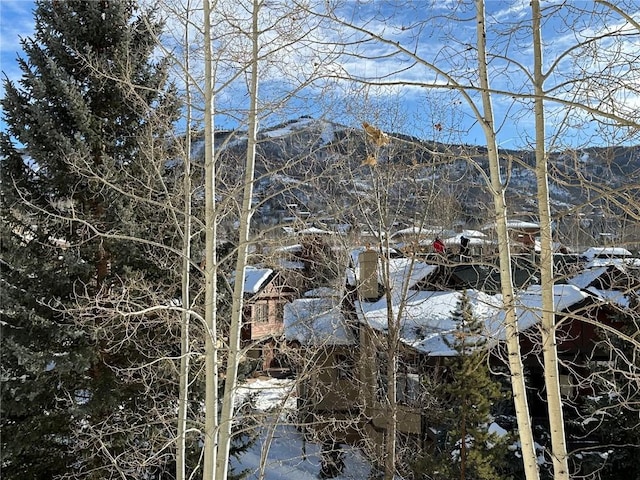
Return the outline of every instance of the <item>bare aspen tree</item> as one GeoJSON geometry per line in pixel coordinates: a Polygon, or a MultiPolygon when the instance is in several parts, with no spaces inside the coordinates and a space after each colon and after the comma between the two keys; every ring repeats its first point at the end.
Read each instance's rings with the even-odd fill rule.
{"type": "MultiPolygon", "coordinates": [[[[577,207],[587,212],[611,204],[613,210],[637,221],[638,215],[628,212],[628,192],[637,189],[631,184],[611,186],[595,177],[585,178],[582,173],[583,168],[577,161],[566,172],[555,153],[554,177],[549,175],[550,153],[546,147],[558,149],[566,142],[564,136],[579,130],[580,144],[569,149],[589,148],[581,142],[594,142],[596,155],[610,145],[614,148],[637,137],[636,117],[624,99],[634,95],[637,78],[637,57],[627,55],[638,36],[638,23],[625,12],[629,4],[621,3],[614,6],[607,2],[584,6],[564,5],[561,9],[549,8],[541,9],[539,2],[532,2],[533,24],[534,70],[531,79],[534,90],[536,172],[538,188],[538,207],[541,231],[540,269],[544,304],[541,327],[546,387],[552,443],[552,456],[555,478],[569,478],[569,470],[565,436],[565,426],[558,380],[557,327],[554,323],[552,294],[549,290],[557,276],[553,271],[553,218],[550,211],[549,192],[549,179],[565,187],[576,186],[587,193],[584,203],[577,207]],[[565,32],[572,32],[577,18],[591,26],[575,33],[575,41],[555,49],[548,46],[544,50],[552,53],[545,63],[548,67],[545,72],[542,55],[543,51],[542,22],[562,21],[565,32]],[[614,12],[623,22],[607,14],[607,10],[614,12]],[[554,112],[550,122],[546,113],[547,109],[554,112]],[[545,130],[551,131],[551,136],[547,136],[545,130]],[[568,93],[562,91],[569,86],[568,93]]],[[[579,366],[565,359],[563,368],[570,369],[573,380],[582,383],[579,366]]],[[[561,222],[565,213],[561,211],[555,215],[561,222]]],[[[556,232],[556,239],[562,241],[563,232],[556,232]]],[[[577,318],[575,322],[589,322],[586,318],[577,318]]],[[[596,236],[590,241],[602,241],[596,236]]],[[[630,164],[632,171],[638,169],[630,164]]],[[[619,340],[624,336],[620,331],[619,340]]]]}
{"type": "Polygon", "coordinates": [[[216,174],[214,150],[214,87],[211,24],[211,0],[204,0],[203,5],[204,23],[203,28],[204,50],[204,119],[205,205],[205,264],[204,269],[206,338],[205,339],[205,414],[203,480],[213,480],[216,476],[216,472],[219,428],[218,407],[218,341],[216,305],[217,299],[217,257],[216,253],[217,231],[217,222],[215,210],[216,186],[216,174]]]}
{"type": "Polygon", "coordinates": [[[541,29],[541,15],[539,0],[531,0],[534,67],[532,80],[534,91],[535,145],[537,194],[540,230],[540,254],[539,265],[541,278],[542,298],[541,336],[544,365],[544,375],[548,406],[550,430],[551,436],[554,480],[569,480],[569,472],[563,413],[563,404],[560,393],[559,364],[557,349],[555,320],[552,222],[549,197],[548,160],[546,149],[545,127],[543,59],[541,29]]]}
{"type": "MultiPolygon", "coordinates": [[[[563,135],[575,127],[575,121],[583,128],[585,141],[615,149],[618,145],[637,140],[637,116],[627,100],[637,95],[638,64],[636,55],[628,55],[637,45],[640,26],[629,12],[637,7],[624,2],[614,5],[609,2],[596,2],[589,6],[566,5],[560,10],[546,9],[549,13],[545,16],[538,1],[533,3],[535,69],[532,80],[535,88],[536,134],[535,144],[538,185],[538,197],[541,225],[541,260],[542,288],[546,289],[556,276],[552,272],[552,236],[547,185],[549,158],[545,126],[553,124],[551,145],[556,148],[564,142],[563,135]],[[586,23],[591,27],[577,33],[575,41],[553,52],[547,71],[543,71],[542,52],[541,19],[575,18],[593,18],[586,23]],[[545,121],[548,107],[554,110],[556,122],[545,121]],[[568,95],[561,92],[565,85],[571,85],[568,95]],[[563,64],[565,58],[571,58],[570,68],[563,64]],[[583,121],[585,117],[592,118],[588,124],[583,121]],[[555,83],[547,81],[555,78],[555,83]]],[[[548,296],[542,317],[542,341],[545,364],[545,376],[552,443],[552,456],[555,478],[569,478],[568,454],[566,450],[562,401],[553,376],[558,374],[558,359],[555,347],[558,327],[553,323],[553,299],[548,296]]],[[[638,189],[631,183],[613,186],[594,178],[584,178],[577,163],[570,175],[556,174],[555,179],[559,185],[570,185],[575,182],[571,177],[578,176],[580,188],[588,193],[583,208],[586,212],[610,204],[616,216],[622,215],[638,223],[638,215],[628,211],[628,206],[635,203],[629,199],[629,193],[638,189]]],[[[624,337],[626,332],[607,332],[604,336],[609,344],[626,345],[621,349],[612,347],[611,364],[624,364],[631,370],[637,369],[632,362],[627,363],[623,350],[633,348],[624,337]]],[[[563,366],[570,371],[574,381],[582,385],[588,384],[593,374],[584,378],[580,371],[584,366],[565,360],[563,366]]],[[[620,406],[623,410],[629,395],[619,395],[620,406]]],[[[632,323],[634,315],[630,310],[624,309],[632,323]]],[[[625,288],[630,304],[634,294],[625,288]]],[[[578,318],[576,322],[588,322],[588,318],[578,318]]],[[[623,267],[632,269],[627,273],[633,277],[633,267],[623,267]]],[[[630,165],[636,172],[638,167],[630,165]]]]}
{"type": "Polygon", "coordinates": [[[513,395],[526,478],[532,480],[539,478],[539,472],[528,405],[524,372],[520,350],[520,344],[516,314],[513,281],[511,270],[511,255],[507,225],[507,207],[505,201],[505,186],[500,176],[500,166],[489,80],[486,44],[485,9],[483,0],[475,0],[477,23],[478,64],[483,110],[481,120],[487,143],[492,195],[494,202],[496,227],[498,238],[501,284],[505,314],[506,342],[513,395]]]}
{"type": "MultiPolygon", "coordinates": [[[[184,196],[183,256],[181,295],[181,302],[184,309],[182,317],[180,348],[179,387],[176,453],[176,480],[186,480],[186,434],[188,417],[190,366],[190,324],[191,316],[189,310],[191,306],[191,288],[190,284],[191,258],[192,215],[191,150],[192,99],[191,88],[191,83],[187,73],[185,76],[185,122],[187,127],[185,136],[183,180],[184,196]]],[[[183,60],[185,72],[189,72],[190,68],[189,38],[190,28],[190,3],[188,0],[185,6],[184,39],[185,51],[183,60]]]]}
{"type": "MultiPolygon", "coordinates": [[[[390,142],[388,135],[376,126],[364,124],[367,140],[373,145],[373,152],[368,155],[364,162],[370,163],[373,194],[374,215],[363,215],[370,227],[378,233],[378,241],[375,250],[377,254],[375,284],[381,283],[386,298],[387,330],[385,337],[381,341],[386,357],[386,365],[381,365],[377,367],[386,370],[386,391],[383,397],[383,409],[385,415],[384,448],[383,466],[385,480],[391,480],[395,477],[397,470],[397,426],[398,414],[397,391],[397,377],[399,357],[401,320],[403,315],[402,309],[403,301],[395,311],[392,299],[394,295],[406,296],[408,285],[406,279],[399,285],[393,285],[390,270],[390,251],[389,238],[391,233],[389,228],[390,218],[389,205],[387,200],[388,186],[384,180],[388,181],[391,176],[380,172],[385,166],[378,166],[380,149],[390,142]],[[378,260],[381,278],[377,278],[378,260]],[[401,291],[397,292],[398,286],[401,291]]],[[[410,278],[412,265],[410,265],[407,278],[410,278]]],[[[364,278],[360,281],[369,281],[364,278]]]]}
{"type": "MultiPolygon", "coordinates": [[[[308,71],[301,67],[303,75],[296,78],[296,69],[287,68],[281,78],[291,77],[292,91],[278,92],[283,98],[274,98],[272,106],[258,107],[257,90],[258,60],[276,65],[274,56],[294,54],[291,49],[299,35],[310,36],[314,28],[300,32],[286,27],[300,21],[285,5],[271,5],[273,24],[267,25],[260,33],[258,25],[262,3],[257,1],[249,10],[254,10],[253,20],[254,28],[245,30],[242,8],[232,2],[204,2],[204,83],[199,92],[204,97],[205,217],[203,221],[205,233],[205,322],[210,330],[206,337],[214,340],[205,345],[206,395],[204,438],[204,478],[226,478],[228,473],[233,424],[237,422],[234,405],[238,383],[236,379],[240,361],[244,360],[244,349],[240,349],[240,335],[242,324],[244,271],[251,241],[250,219],[256,207],[252,204],[253,174],[257,145],[258,120],[271,115],[313,81],[313,67],[308,71]],[[214,112],[213,99],[219,91],[230,97],[242,78],[247,71],[250,76],[249,97],[251,101],[249,121],[238,126],[240,132],[249,126],[246,161],[222,170],[215,169],[215,163],[230,161],[226,153],[214,152],[213,116],[221,113],[241,119],[244,115],[241,104],[232,103],[223,110],[217,106],[214,112]],[[239,220],[240,228],[237,249],[230,255],[237,255],[232,308],[229,321],[221,322],[215,306],[220,302],[216,293],[217,282],[229,273],[220,268],[214,245],[222,238],[217,225],[226,214],[239,220]],[[271,38],[279,32],[284,34],[266,50],[260,53],[258,39],[262,33],[271,38]],[[218,371],[225,371],[225,395],[221,398],[215,397],[219,384],[218,371]],[[253,54],[245,58],[242,54],[246,47],[245,41],[252,38],[253,54]],[[236,210],[235,203],[237,197],[242,197],[241,207],[236,210]],[[218,194],[225,200],[218,203],[213,200],[218,194]],[[243,170],[244,179],[233,176],[243,170]],[[215,87],[218,76],[223,79],[215,87]]],[[[183,65],[177,68],[187,78],[192,78],[188,69],[183,65]]],[[[236,242],[230,230],[224,239],[236,242]]],[[[187,18],[184,22],[188,25],[193,21],[187,18]]],[[[287,163],[277,169],[288,167],[287,163]]]]}
{"type": "Polygon", "coordinates": [[[306,154],[299,159],[268,158],[264,152],[260,152],[260,176],[256,179],[256,164],[260,146],[258,131],[261,121],[281,115],[279,109],[286,109],[288,103],[302,95],[305,88],[309,88],[317,78],[316,67],[308,58],[322,63],[332,52],[331,46],[324,51],[320,48],[314,49],[311,40],[318,27],[302,17],[296,6],[283,2],[267,2],[255,0],[242,5],[232,4],[218,5],[217,17],[232,33],[231,61],[236,79],[246,75],[246,93],[248,100],[248,109],[236,104],[231,111],[236,111],[246,143],[244,158],[235,169],[220,173],[228,176],[227,195],[238,226],[233,236],[237,240],[235,270],[232,275],[233,289],[231,310],[228,325],[228,338],[222,339],[221,347],[224,351],[224,395],[220,400],[219,437],[217,455],[216,478],[221,479],[228,477],[231,445],[233,436],[232,425],[241,423],[242,413],[235,414],[239,371],[248,350],[253,347],[241,345],[244,309],[245,270],[249,260],[250,247],[256,244],[251,220],[255,212],[269,197],[254,198],[254,187],[258,181],[295,167],[309,158],[306,154]],[[287,89],[273,88],[263,97],[258,95],[260,78],[274,76],[286,81],[287,89]],[[300,67],[285,64],[294,59],[301,59],[300,67]],[[297,41],[303,45],[296,49],[297,41]]]}
{"type": "Polygon", "coordinates": [[[259,26],[260,10],[263,0],[253,0],[251,11],[251,30],[250,34],[251,48],[251,59],[249,63],[249,74],[250,78],[248,89],[249,96],[247,146],[245,165],[245,172],[242,190],[242,202],[239,220],[239,236],[229,337],[224,393],[220,418],[220,429],[217,459],[216,480],[226,480],[229,462],[231,438],[231,430],[233,419],[237,385],[238,369],[241,353],[240,341],[243,315],[243,303],[245,276],[245,270],[249,249],[252,208],[258,125],[258,79],[259,41],[260,37],[259,26]]]}

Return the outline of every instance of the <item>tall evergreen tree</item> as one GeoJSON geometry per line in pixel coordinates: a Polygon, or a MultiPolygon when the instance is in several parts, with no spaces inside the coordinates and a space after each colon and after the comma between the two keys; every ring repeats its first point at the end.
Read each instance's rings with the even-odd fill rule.
{"type": "Polygon", "coordinates": [[[506,445],[507,438],[490,432],[491,410],[494,403],[505,396],[499,382],[491,378],[487,362],[486,338],[483,334],[483,323],[474,316],[468,294],[464,290],[453,316],[457,326],[455,340],[449,345],[457,354],[445,361],[446,374],[443,382],[434,393],[444,407],[433,420],[441,423],[437,426],[441,433],[441,440],[434,453],[425,456],[417,463],[416,471],[422,474],[427,473],[425,478],[447,480],[455,479],[468,480],[484,480],[505,478],[507,452],[506,445]]]}
{"type": "Polygon", "coordinates": [[[122,311],[169,302],[180,284],[171,272],[178,256],[166,255],[180,243],[175,225],[167,221],[172,213],[161,171],[166,161],[167,135],[178,110],[172,88],[167,86],[167,64],[153,61],[154,48],[162,25],[149,11],[139,11],[136,2],[128,0],[36,2],[34,35],[21,41],[25,56],[18,59],[23,77],[16,83],[5,80],[4,115],[8,128],[1,136],[2,210],[1,241],[2,290],[2,478],[52,478],[57,476],[107,478],[112,470],[127,471],[135,478],[164,478],[171,456],[160,454],[167,445],[166,423],[158,412],[172,409],[175,370],[170,360],[156,364],[152,383],[129,369],[162,356],[174,355],[176,328],[169,313],[143,317],[122,315],[122,311]],[[133,460],[138,449],[155,454],[155,459],[133,460]]]}

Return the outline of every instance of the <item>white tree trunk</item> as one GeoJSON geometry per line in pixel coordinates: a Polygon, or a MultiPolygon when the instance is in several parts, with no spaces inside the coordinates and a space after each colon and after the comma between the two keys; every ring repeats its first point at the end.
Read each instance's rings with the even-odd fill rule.
{"type": "MultiPolygon", "coordinates": [[[[387,319],[387,393],[386,397],[387,403],[387,419],[385,433],[385,451],[384,474],[385,480],[394,480],[396,470],[398,415],[397,392],[397,370],[399,361],[400,329],[400,323],[403,315],[402,304],[398,307],[399,311],[394,314],[393,307],[393,295],[389,268],[390,264],[389,247],[389,235],[387,231],[381,243],[384,247],[380,252],[380,256],[383,260],[382,264],[383,274],[383,283],[386,297],[387,319]]],[[[406,300],[408,292],[403,289],[402,298],[406,300]]],[[[382,204],[379,202],[379,212],[383,211],[382,204]]],[[[381,227],[384,222],[380,221],[381,227]]]]}
{"type": "Polygon", "coordinates": [[[552,230],[548,185],[548,176],[545,137],[544,93],[543,86],[545,78],[542,71],[543,64],[541,30],[541,16],[539,0],[532,0],[534,67],[533,79],[535,96],[534,109],[536,140],[535,146],[537,191],[540,227],[540,263],[542,298],[542,325],[541,332],[545,380],[552,447],[552,454],[555,480],[568,480],[569,476],[561,396],[560,390],[558,360],[555,330],[553,257],[552,230]]]}
{"type": "Polygon", "coordinates": [[[228,353],[224,392],[220,422],[219,448],[217,460],[217,480],[226,480],[228,469],[232,431],[232,425],[237,384],[238,367],[241,358],[241,332],[242,324],[245,269],[247,262],[252,209],[253,189],[258,123],[258,81],[259,27],[258,23],[261,1],[253,0],[251,41],[252,45],[251,70],[249,89],[249,99],[248,134],[242,207],[241,206],[238,249],[234,285],[228,353]]]}
{"type": "Polygon", "coordinates": [[[511,266],[510,246],[507,228],[507,212],[503,185],[501,181],[499,159],[487,67],[486,48],[485,15],[484,0],[476,0],[477,20],[478,64],[484,116],[482,126],[486,137],[490,170],[491,188],[494,201],[496,227],[498,239],[501,288],[503,297],[505,313],[506,343],[508,353],[513,395],[526,480],[539,480],[539,474],[526,393],[526,388],[520,349],[511,266]]]}
{"type": "MultiPolygon", "coordinates": [[[[179,380],[178,416],[176,454],[176,480],[185,480],[186,470],[186,436],[189,390],[190,340],[189,336],[190,314],[189,310],[191,306],[190,293],[191,243],[191,95],[189,75],[189,51],[188,47],[185,51],[184,65],[185,71],[186,134],[185,141],[183,181],[184,198],[183,251],[181,296],[183,309],[182,316],[179,380]]],[[[188,46],[189,22],[189,2],[186,7],[185,33],[184,44],[188,46]]]]}
{"type": "Polygon", "coordinates": [[[213,67],[211,36],[211,10],[210,0],[204,0],[204,62],[205,80],[204,84],[205,158],[205,263],[204,270],[205,292],[205,325],[206,329],[205,348],[205,416],[203,480],[211,480],[215,479],[218,430],[218,372],[217,317],[216,311],[217,293],[217,263],[216,246],[217,234],[215,205],[216,183],[215,179],[214,138],[214,100],[213,67]]]}

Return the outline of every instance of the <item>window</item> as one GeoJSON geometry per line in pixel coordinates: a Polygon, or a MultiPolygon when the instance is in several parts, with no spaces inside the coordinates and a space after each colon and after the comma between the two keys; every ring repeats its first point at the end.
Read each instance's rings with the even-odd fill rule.
{"type": "Polygon", "coordinates": [[[269,319],[269,311],[267,303],[256,303],[253,307],[253,318],[256,323],[268,323],[269,319]]]}
{"type": "Polygon", "coordinates": [[[560,373],[558,378],[559,382],[560,390],[561,395],[568,398],[574,398],[577,392],[577,389],[575,384],[573,375],[569,373],[560,373]]]}
{"type": "Polygon", "coordinates": [[[420,404],[420,397],[423,392],[423,388],[420,380],[420,376],[416,373],[398,372],[396,381],[397,389],[397,401],[402,404],[411,406],[420,404]]]}

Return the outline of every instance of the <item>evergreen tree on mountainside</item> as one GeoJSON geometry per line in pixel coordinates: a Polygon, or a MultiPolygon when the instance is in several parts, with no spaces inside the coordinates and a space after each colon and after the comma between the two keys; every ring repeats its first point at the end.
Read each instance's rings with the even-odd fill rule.
{"type": "Polygon", "coordinates": [[[159,313],[152,317],[118,315],[115,310],[135,310],[143,306],[167,304],[179,288],[179,258],[165,247],[179,248],[180,239],[175,224],[168,221],[170,204],[160,176],[167,157],[167,136],[178,111],[173,89],[167,85],[167,64],[151,60],[162,25],[151,13],[139,10],[135,1],[112,0],[108,1],[40,1],[35,4],[35,35],[22,41],[25,58],[18,58],[23,77],[16,83],[6,80],[2,106],[8,127],[1,137],[2,208],[0,254],[2,273],[2,362],[1,447],[3,479],[68,477],[107,478],[116,467],[132,478],[172,478],[171,451],[167,448],[167,425],[160,412],[173,410],[177,377],[172,361],[157,362],[150,377],[141,378],[131,368],[163,356],[177,356],[178,314],[159,313]],[[134,461],[140,449],[145,461],[134,461]],[[133,237],[149,241],[127,241],[133,237]]]}
{"type": "Polygon", "coordinates": [[[444,408],[435,414],[432,421],[441,434],[436,450],[423,456],[414,466],[419,478],[442,480],[458,479],[465,480],[489,480],[507,478],[509,469],[507,448],[508,436],[501,437],[489,431],[492,405],[507,395],[501,388],[500,383],[492,379],[486,361],[487,349],[484,345],[487,341],[482,332],[483,323],[473,315],[467,292],[463,291],[453,317],[458,327],[454,341],[449,345],[457,354],[445,360],[445,377],[434,393],[444,408]]]}

